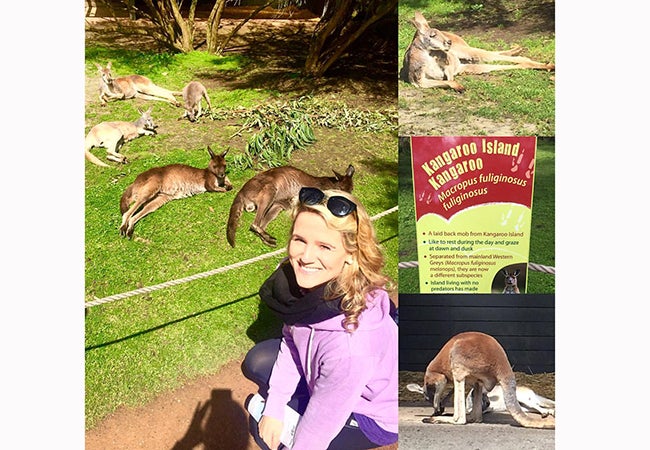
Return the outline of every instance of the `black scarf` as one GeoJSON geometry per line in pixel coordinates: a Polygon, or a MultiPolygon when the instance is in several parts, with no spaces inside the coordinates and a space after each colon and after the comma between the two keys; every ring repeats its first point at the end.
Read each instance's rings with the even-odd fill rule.
{"type": "Polygon", "coordinates": [[[267,305],[285,324],[292,325],[297,323],[306,324],[314,324],[334,317],[342,313],[340,308],[341,298],[325,301],[323,297],[326,283],[308,292],[304,291],[298,286],[293,269],[289,262],[285,262],[264,282],[259,292],[260,297],[267,305]]]}

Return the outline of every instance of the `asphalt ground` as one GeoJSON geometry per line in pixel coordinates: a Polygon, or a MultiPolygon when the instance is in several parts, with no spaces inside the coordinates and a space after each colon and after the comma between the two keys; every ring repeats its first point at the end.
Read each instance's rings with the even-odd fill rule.
{"type": "Polygon", "coordinates": [[[507,412],[491,412],[484,414],[482,423],[474,423],[462,425],[422,423],[422,419],[431,415],[433,408],[422,406],[399,406],[399,450],[506,450],[555,450],[555,430],[524,428],[517,424],[507,412]]]}

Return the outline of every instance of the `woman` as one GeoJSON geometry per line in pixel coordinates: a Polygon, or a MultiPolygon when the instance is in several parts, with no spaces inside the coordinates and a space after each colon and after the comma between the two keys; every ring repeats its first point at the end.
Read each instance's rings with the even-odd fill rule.
{"type": "Polygon", "coordinates": [[[362,206],[351,194],[336,190],[321,191],[315,188],[301,188],[298,205],[292,211],[293,222],[288,247],[288,257],[261,287],[260,298],[283,320],[282,340],[261,342],[251,349],[242,366],[245,375],[260,385],[260,393],[268,398],[257,430],[253,423],[251,431],[260,445],[274,450],[280,447],[285,408],[288,403],[302,415],[295,430],[292,449],[334,449],[357,450],[374,448],[395,443],[398,429],[398,340],[397,326],[391,315],[393,308],[386,289],[393,284],[383,273],[384,258],[369,216],[362,206]]]}

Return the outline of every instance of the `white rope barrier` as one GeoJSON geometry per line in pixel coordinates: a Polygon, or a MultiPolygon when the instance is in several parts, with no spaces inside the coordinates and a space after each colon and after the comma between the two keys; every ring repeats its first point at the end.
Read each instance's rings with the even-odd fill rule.
{"type": "MultiPolygon", "coordinates": [[[[169,281],[163,283],[126,292],[102,298],[97,298],[93,301],[85,302],[85,308],[87,308],[127,298],[133,296],[151,292],[191,281],[215,275],[269,258],[281,255],[287,250],[284,248],[227,266],[215,269],[183,278],[169,281]]],[[[397,206],[371,217],[372,222],[373,221],[398,210],[397,206]]]]}

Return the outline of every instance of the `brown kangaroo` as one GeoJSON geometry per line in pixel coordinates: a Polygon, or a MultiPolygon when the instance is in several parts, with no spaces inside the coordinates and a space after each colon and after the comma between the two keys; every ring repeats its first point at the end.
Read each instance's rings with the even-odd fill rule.
{"type": "Polygon", "coordinates": [[[156,85],[147,77],[140,75],[131,75],[119,77],[113,77],[111,71],[112,63],[109,61],[105,67],[95,63],[100,75],[99,97],[101,106],[105,106],[108,99],[117,99],[121,100],[126,99],[139,98],[149,100],[156,100],[169,102],[175,106],[181,106],[179,102],[175,99],[174,95],[180,95],[180,92],[174,92],[156,85]]]}
{"type": "Polygon", "coordinates": [[[121,198],[120,209],[122,216],[122,222],[120,228],[120,236],[132,237],[135,224],[145,216],[153,212],[171,200],[190,197],[203,192],[225,192],[231,190],[233,186],[225,173],[226,167],[226,156],[228,149],[220,154],[215,154],[209,146],[207,148],[211,158],[207,168],[201,169],[182,164],[174,164],[161,167],[154,167],[138,175],[132,184],[128,186],[121,198]]]}
{"type": "Polygon", "coordinates": [[[193,123],[202,113],[202,99],[205,99],[210,112],[212,108],[209,96],[207,90],[204,85],[196,81],[192,81],[183,88],[182,93],[183,94],[185,113],[177,119],[180,120],[186,117],[193,123]]]}
{"type": "Polygon", "coordinates": [[[335,177],[316,177],[292,166],[285,166],[269,169],[256,175],[245,183],[236,196],[231,206],[229,216],[227,228],[227,240],[231,246],[235,248],[235,234],[243,210],[250,212],[256,211],[256,216],[250,227],[251,231],[259,236],[266,245],[273,247],[277,246],[276,238],[266,233],[266,226],[277,217],[280,212],[289,208],[303,186],[307,186],[322,189],[336,189],[351,192],[353,188],[352,177],[354,173],[354,167],[349,165],[344,176],[334,171],[335,177]]]}
{"type": "Polygon", "coordinates": [[[110,167],[90,152],[93,147],[103,147],[107,149],[107,159],[117,162],[126,163],[127,161],[125,156],[119,153],[119,151],[124,143],[132,140],[142,135],[156,135],[156,126],[151,115],[152,108],[151,107],[144,111],[137,110],[141,115],[137,120],[132,122],[122,121],[116,121],[102,122],[96,125],[90,130],[85,139],[85,155],[86,159],[95,164],[104,167],[110,167]]]}
{"type": "Polygon", "coordinates": [[[465,394],[466,386],[473,389],[472,405],[481,405],[484,389],[489,392],[498,384],[503,389],[503,399],[507,410],[521,426],[531,428],[555,428],[554,418],[543,419],[527,415],[522,409],[517,399],[515,377],[504,349],[493,336],[478,332],[463,332],[452,337],[443,347],[427,367],[424,378],[424,396],[432,403],[434,410],[430,418],[422,419],[426,423],[440,423],[463,424],[470,422],[482,422],[482,407],[473,407],[467,418],[465,394]],[[443,401],[453,391],[454,399],[454,417],[442,417],[444,410],[443,401]]]}
{"type": "Polygon", "coordinates": [[[451,32],[438,30],[430,27],[427,21],[420,12],[415,12],[414,20],[410,22],[417,28],[413,40],[406,50],[400,75],[401,79],[422,88],[432,88],[436,87],[453,89],[458,92],[462,92],[466,89],[455,80],[455,76],[461,74],[482,74],[496,71],[522,69],[555,70],[554,64],[547,64],[538,62],[524,56],[517,56],[523,49],[517,46],[509,50],[501,51],[490,51],[469,46],[461,37],[451,32]],[[491,61],[505,61],[513,64],[483,64],[491,61]]]}

